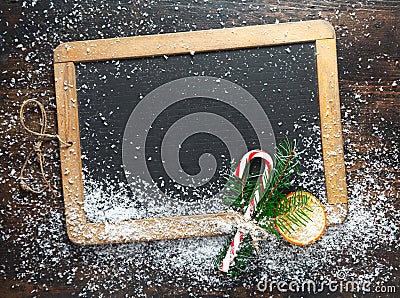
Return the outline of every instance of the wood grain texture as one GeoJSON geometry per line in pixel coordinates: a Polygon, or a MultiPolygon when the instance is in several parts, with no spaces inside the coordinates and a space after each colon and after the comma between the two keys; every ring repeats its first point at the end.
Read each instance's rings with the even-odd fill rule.
{"type": "Polygon", "coordinates": [[[82,62],[129,58],[146,57],[166,55],[187,54],[198,52],[202,52],[232,49],[250,48],[260,46],[276,45],[306,42],[334,37],[334,31],[332,27],[328,22],[318,20],[314,21],[307,21],[299,23],[289,23],[243,27],[165,34],[147,36],[129,37],[113,39],[104,39],[85,41],[78,41],[61,44],[55,49],[54,56],[54,62],[82,62]]]}
{"type": "MultiPolygon", "coordinates": [[[[127,1],[94,2],[37,1],[36,7],[10,0],[0,2],[0,118],[1,122],[0,137],[0,203],[1,215],[0,276],[0,297],[68,297],[80,295],[91,297],[131,297],[139,288],[146,297],[186,297],[190,294],[205,297],[264,297],[268,294],[257,291],[256,286],[262,271],[256,269],[248,273],[255,278],[244,283],[214,285],[185,276],[178,280],[173,271],[167,276],[160,276],[158,264],[144,253],[157,247],[154,243],[87,247],[76,246],[70,242],[64,227],[64,205],[61,195],[54,199],[50,193],[37,196],[19,191],[15,173],[34,141],[19,125],[17,117],[21,103],[28,98],[39,98],[47,107],[49,122],[48,133],[57,133],[53,65],[53,49],[62,42],[84,39],[110,38],[193,30],[204,30],[245,25],[256,25],[305,20],[324,19],[334,24],[337,35],[337,49],[345,163],[347,174],[349,201],[358,196],[361,189],[372,198],[364,204],[372,210],[383,196],[389,197],[396,208],[381,211],[394,219],[399,209],[400,181],[399,156],[395,154],[399,143],[400,88],[392,83],[400,80],[399,33],[399,21],[400,9],[398,1],[330,1],[314,0],[248,1],[241,3],[230,1],[189,1],[178,3],[170,1],[144,2],[137,4],[127,1]],[[132,250],[143,246],[143,255],[129,255],[132,250]],[[162,278],[168,282],[153,282],[162,278]]],[[[335,252],[335,263],[327,263],[318,269],[322,276],[335,280],[335,270],[346,267],[361,271],[375,259],[395,268],[399,268],[398,245],[382,244],[368,251],[363,251],[361,243],[355,242],[335,252]],[[353,255],[348,252],[356,249],[362,251],[362,256],[353,255]]],[[[61,190],[61,175],[57,144],[53,142],[46,145],[46,173],[56,190],[61,190]]],[[[368,297],[396,297],[389,294],[367,293],[368,297]]],[[[393,276],[386,281],[394,285],[400,284],[398,276],[393,276]]],[[[293,293],[268,292],[284,298],[293,293]]],[[[39,120],[32,112],[31,125],[37,125],[39,120]]],[[[316,297],[306,292],[292,296],[316,297]]],[[[352,293],[340,293],[344,297],[351,297],[352,293]]]]}
{"type": "Polygon", "coordinates": [[[347,212],[347,204],[348,200],[347,196],[346,173],[345,171],[342,132],[342,128],[340,114],[339,88],[338,81],[336,57],[336,39],[316,40],[317,63],[319,95],[320,103],[321,131],[324,165],[324,169],[327,191],[328,203],[332,205],[339,204],[343,204],[342,208],[328,212],[328,221],[331,223],[338,223],[342,222],[347,212]],[[339,209],[343,211],[338,213],[339,209]]]}
{"type": "Polygon", "coordinates": [[[78,107],[75,74],[75,67],[72,62],[54,64],[54,69],[55,85],[57,108],[58,130],[61,138],[67,142],[73,144],[69,147],[65,146],[60,146],[60,154],[62,181],[65,206],[66,225],[69,237],[75,244],[83,243],[85,238],[93,236],[86,230],[86,218],[84,210],[84,195],[82,177],[82,171],[78,111],[78,107]]]}

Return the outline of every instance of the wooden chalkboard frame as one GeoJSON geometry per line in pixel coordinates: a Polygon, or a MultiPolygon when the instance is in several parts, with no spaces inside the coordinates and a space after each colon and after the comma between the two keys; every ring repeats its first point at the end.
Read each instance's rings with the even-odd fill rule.
{"type": "Polygon", "coordinates": [[[62,139],[73,143],[70,147],[61,146],[60,155],[67,230],[69,237],[74,243],[84,245],[182,238],[219,235],[225,234],[227,225],[234,224],[237,219],[238,214],[234,212],[133,220],[114,223],[93,223],[87,222],[84,209],[84,193],[82,177],[82,169],[75,69],[74,63],[107,60],[128,59],[166,55],[189,54],[195,52],[208,52],[311,42],[315,41],[320,112],[322,146],[327,195],[327,211],[329,225],[340,223],[345,219],[347,212],[347,193],[340,110],[335,31],[328,21],[310,21],[188,32],[120,38],[69,42],[61,44],[54,51],[54,65],[58,126],[58,132],[62,139]]]}

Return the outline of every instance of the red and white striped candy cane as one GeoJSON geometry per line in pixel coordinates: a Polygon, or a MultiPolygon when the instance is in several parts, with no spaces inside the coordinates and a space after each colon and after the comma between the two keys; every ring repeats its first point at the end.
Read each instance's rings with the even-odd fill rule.
{"type": "MultiPolygon", "coordinates": [[[[252,159],[256,158],[260,158],[264,160],[265,165],[263,173],[259,178],[260,182],[260,187],[256,189],[245,212],[244,216],[245,220],[249,221],[254,212],[255,208],[263,194],[268,182],[271,171],[273,167],[273,161],[271,157],[267,152],[260,150],[252,150],[245,154],[241,160],[234,173],[234,175],[240,179],[243,179],[244,174],[247,167],[252,159]]],[[[229,268],[232,264],[238,250],[239,246],[247,232],[243,229],[239,227],[234,237],[219,269],[223,272],[228,272],[229,268]]]]}

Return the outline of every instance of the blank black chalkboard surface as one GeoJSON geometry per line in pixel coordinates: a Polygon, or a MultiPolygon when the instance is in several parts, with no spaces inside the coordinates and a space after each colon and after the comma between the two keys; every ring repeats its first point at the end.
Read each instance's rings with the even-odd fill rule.
{"type": "Polygon", "coordinates": [[[297,182],[315,194],[325,203],[330,224],[343,222],[347,211],[347,197],[341,129],[336,54],[335,34],[331,25],[323,21],[302,22],[110,39],[71,42],[62,44],[55,50],[54,61],[59,135],[73,145],[69,147],[62,146],[60,155],[67,228],[70,239],[77,244],[94,244],[207,236],[223,234],[237,218],[237,213],[228,210],[220,201],[226,187],[221,175],[228,170],[232,161],[238,161],[247,151],[259,148],[273,154],[277,143],[285,138],[295,141],[302,152],[302,174],[297,182]]]}

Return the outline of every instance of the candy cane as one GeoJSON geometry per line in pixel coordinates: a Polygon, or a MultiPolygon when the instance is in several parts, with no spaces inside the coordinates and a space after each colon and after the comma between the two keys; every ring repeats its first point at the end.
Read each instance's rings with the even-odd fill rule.
{"type": "MultiPolygon", "coordinates": [[[[260,178],[260,187],[256,189],[244,214],[245,220],[249,221],[254,212],[255,208],[263,194],[266,187],[269,179],[270,173],[273,167],[273,161],[270,155],[264,151],[260,150],[252,150],[245,154],[241,160],[234,173],[234,175],[240,179],[243,179],[246,167],[249,165],[251,160],[255,158],[262,158],[265,164],[263,173],[260,178]]],[[[247,232],[247,231],[239,227],[234,237],[219,269],[223,272],[228,272],[229,268],[232,264],[238,250],[239,246],[247,232]]]]}

